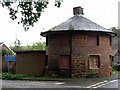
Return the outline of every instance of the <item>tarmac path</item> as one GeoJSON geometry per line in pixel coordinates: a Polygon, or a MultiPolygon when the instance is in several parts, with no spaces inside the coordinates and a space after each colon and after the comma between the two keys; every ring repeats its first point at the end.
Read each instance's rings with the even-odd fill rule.
{"type": "Polygon", "coordinates": [[[2,82],[1,86],[3,87],[1,88],[118,88],[118,86],[120,86],[120,85],[119,85],[118,85],[120,81],[116,80],[109,81],[104,83],[104,82],[97,83],[97,80],[96,83],[94,79],[94,82],[93,80],[94,84],[90,83],[92,82],[88,80],[88,81],[75,80],[73,81],[27,81],[13,80],[0,80],[2,82]]]}

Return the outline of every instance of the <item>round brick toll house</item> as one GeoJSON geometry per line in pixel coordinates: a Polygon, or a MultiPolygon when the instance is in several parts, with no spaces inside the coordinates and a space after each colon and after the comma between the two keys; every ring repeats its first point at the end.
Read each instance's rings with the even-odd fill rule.
{"type": "Polygon", "coordinates": [[[110,76],[112,73],[112,58],[111,60],[112,53],[111,38],[117,35],[113,32],[95,23],[88,19],[83,16],[83,8],[79,7],[75,7],[74,9],[73,7],[73,12],[74,16],[69,19],[68,20],[53,28],[46,32],[42,32],[41,35],[45,37],[46,37],[46,50],[47,60],[48,70],[52,71],[59,72],[59,75],[74,77],[86,77],[95,76],[99,77],[110,76]]]}

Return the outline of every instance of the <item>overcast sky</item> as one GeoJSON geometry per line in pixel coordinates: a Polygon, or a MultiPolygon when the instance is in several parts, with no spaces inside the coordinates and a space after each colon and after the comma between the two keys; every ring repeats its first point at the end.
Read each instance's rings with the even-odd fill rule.
{"type": "Polygon", "coordinates": [[[84,17],[85,17],[106,28],[109,29],[109,28],[118,26],[118,3],[120,0],[62,0],[64,1],[61,6],[60,8],[55,7],[54,4],[54,0],[48,0],[50,1],[47,9],[44,10],[46,11],[42,13],[42,15],[37,23],[35,23],[34,27],[31,27],[28,32],[27,30],[26,33],[21,25],[17,24],[17,19],[16,21],[12,21],[9,17],[9,14],[7,9],[0,6],[0,42],[5,42],[5,44],[9,46],[12,45],[14,44],[12,43],[16,40],[16,36],[22,43],[22,45],[31,45],[36,42],[43,41],[45,41],[45,38],[42,38],[42,36],[40,36],[40,32],[42,32],[46,31],[55,26],[58,25],[64,21],[72,17],[73,15],[73,7],[82,6],[84,9],[84,17]]]}

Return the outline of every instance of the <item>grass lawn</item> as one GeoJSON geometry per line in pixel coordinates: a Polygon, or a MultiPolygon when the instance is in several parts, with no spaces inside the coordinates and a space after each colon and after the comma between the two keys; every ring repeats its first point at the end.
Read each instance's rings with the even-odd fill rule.
{"type": "Polygon", "coordinates": [[[114,70],[112,71],[112,75],[119,74],[120,74],[120,71],[114,70]]]}
{"type": "MultiPolygon", "coordinates": [[[[30,79],[34,79],[38,80],[36,79],[40,80],[49,79],[47,80],[52,79],[66,80],[76,79],[80,79],[81,78],[76,78],[62,77],[57,77],[53,74],[41,75],[31,75],[19,74],[5,73],[1,73],[0,75],[0,79],[7,80],[21,80],[30,79]]],[[[112,75],[119,74],[120,74],[120,71],[115,70],[117,69],[112,69],[112,75]]],[[[83,78],[82,76],[81,79],[83,78]]],[[[85,77],[84,76],[84,78],[85,78],[85,77]]],[[[92,78],[92,77],[91,76],[91,78],[92,78]]]]}
{"type": "Polygon", "coordinates": [[[71,79],[69,78],[66,77],[66,78],[61,77],[57,78],[59,77],[55,77],[53,76],[55,75],[51,76],[43,75],[45,76],[41,75],[31,75],[19,74],[5,73],[1,73],[0,75],[0,79],[7,80],[19,80],[32,79],[60,79],[58,80],[71,79]]]}

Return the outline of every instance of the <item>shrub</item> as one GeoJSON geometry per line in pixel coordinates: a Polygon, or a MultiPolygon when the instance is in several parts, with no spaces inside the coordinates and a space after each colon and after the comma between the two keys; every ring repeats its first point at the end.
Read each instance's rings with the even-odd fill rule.
{"type": "Polygon", "coordinates": [[[117,70],[117,66],[115,65],[118,65],[114,62],[112,62],[112,69],[117,70]]]}
{"type": "Polygon", "coordinates": [[[0,76],[2,76],[2,79],[9,80],[17,80],[22,79],[27,76],[22,74],[18,74],[6,73],[2,73],[0,76]]]}
{"type": "Polygon", "coordinates": [[[10,80],[17,80],[24,79],[26,77],[37,77],[35,75],[31,75],[19,74],[6,73],[1,73],[0,76],[1,79],[10,80]]]}
{"type": "Polygon", "coordinates": [[[87,72],[83,72],[85,73],[81,76],[84,78],[94,78],[98,76],[98,71],[96,70],[91,70],[87,72]]]}
{"type": "Polygon", "coordinates": [[[14,56],[17,54],[11,51],[5,50],[7,49],[2,48],[2,52],[0,52],[0,55],[5,56],[5,55],[9,56],[7,55],[14,56]]]}
{"type": "Polygon", "coordinates": [[[45,77],[57,78],[59,76],[53,71],[49,71],[45,73],[45,77]]]}
{"type": "Polygon", "coordinates": [[[74,30],[74,28],[72,24],[70,22],[69,30],[74,30]]]}

